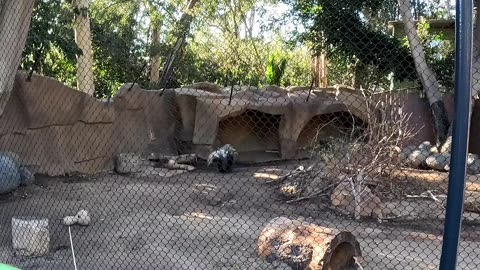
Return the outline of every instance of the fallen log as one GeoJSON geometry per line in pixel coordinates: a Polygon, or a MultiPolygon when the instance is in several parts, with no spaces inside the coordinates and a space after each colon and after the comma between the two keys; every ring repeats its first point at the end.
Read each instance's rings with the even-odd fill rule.
{"type": "Polygon", "coordinates": [[[269,262],[277,260],[284,262],[293,269],[318,270],[363,269],[360,265],[361,255],[360,245],[352,233],[345,231],[340,231],[297,220],[292,220],[286,217],[278,217],[269,221],[262,231],[258,239],[257,245],[258,247],[257,252],[260,257],[269,262]]]}
{"type": "MultiPolygon", "coordinates": [[[[390,173],[390,179],[395,180],[405,180],[420,184],[421,185],[426,185],[438,190],[443,190],[446,192],[448,188],[448,172],[424,171],[420,170],[408,169],[401,170],[403,171],[398,170],[390,173]]],[[[480,215],[480,175],[467,175],[466,182],[466,186],[464,206],[464,210],[468,212],[479,213],[480,215]]]]}
{"type": "MultiPolygon", "coordinates": [[[[388,173],[389,179],[402,181],[405,180],[409,181],[416,182],[422,185],[429,185],[436,189],[442,189],[447,190],[448,184],[448,172],[427,171],[423,170],[412,169],[402,168],[388,173]]],[[[467,175],[466,182],[466,190],[480,192],[480,175],[467,175]]]]}
{"type": "Polygon", "coordinates": [[[175,169],[184,170],[193,171],[195,168],[196,167],[184,164],[176,163],[178,162],[172,159],[165,164],[165,166],[166,168],[171,169],[175,169]]]}
{"type": "Polygon", "coordinates": [[[282,176],[274,174],[266,173],[255,173],[254,176],[254,178],[259,179],[271,180],[276,181],[282,178],[282,176]]]}
{"type": "Polygon", "coordinates": [[[191,154],[171,155],[157,155],[157,154],[151,159],[157,159],[161,162],[167,162],[171,160],[173,160],[177,163],[189,163],[196,162],[197,160],[197,155],[195,154],[191,154]]]}

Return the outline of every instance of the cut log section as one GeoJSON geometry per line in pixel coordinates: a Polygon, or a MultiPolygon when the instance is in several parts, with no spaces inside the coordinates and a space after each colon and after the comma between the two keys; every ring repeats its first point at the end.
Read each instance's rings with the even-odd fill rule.
{"type": "Polygon", "coordinates": [[[286,217],[277,217],[268,222],[262,231],[258,240],[258,255],[269,262],[277,260],[284,262],[293,269],[316,270],[328,270],[363,269],[360,265],[359,261],[362,256],[359,243],[351,232],[340,231],[297,220],[292,220],[286,217]]]}

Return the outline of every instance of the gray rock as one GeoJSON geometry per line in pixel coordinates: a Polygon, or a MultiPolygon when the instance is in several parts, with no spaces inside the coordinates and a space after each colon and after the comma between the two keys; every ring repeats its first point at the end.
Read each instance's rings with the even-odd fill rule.
{"type": "Polygon", "coordinates": [[[0,156],[5,156],[9,157],[14,161],[17,166],[21,166],[21,160],[19,156],[19,155],[14,152],[8,151],[4,151],[6,152],[0,152],[0,156]]]}
{"type": "Polygon", "coordinates": [[[432,144],[428,141],[425,141],[421,143],[418,147],[418,149],[423,150],[430,150],[432,148],[432,144]]]}
{"type": "Polygon", "coordinates": [[[417,147],[413,145],[411,145],[402,149],[400,154],[399,155],[401,162],[403,162],[407,161],[408,157],[417,149],[417,147]]]}
{"type": "Polygon", "coordinates": [[[428,165],[426,163],[427,158],[431,155],[431,154],[429,149],[416,149],[418,150],[414,150],[408,157],[408,163],[415,167],[420,167],[428,165]]]}
{"type": "Polygon", "coordinates": [[[20,184],[26,186],[34,183],[35,181],[35,177],[33,173],[25,167],[21,167],[17,170],[19,170],[21,180],[20,184]]]}
{"type": "Polygon", "coordinates": [[[430,168],[435,170],[444,171],[449,171],[450,158],[450,154],[448,153],[434,153],[426,159],[426,165],[430,168]]]}
{"type": "Polygon", "coordinates": [[[469,154],[467,161],[467,173],[473,175],[480,174],[480,159],[478,156],[478,155],[473,154],[469,154]]]}
{"type": "Polygon", "coordinates": [[[139,155],[134,153],[121,153],[116,157],[115,164],[115,169],[117,173],[135,173],[143,171],[144,167],[143,165],[147,162],[139,155]]]}
{"type": "Polygon", "coordinates": [[[17,166],[14,160],[10,155],[0,154],[0,194],[8,193],[13,191],[20,186],[21,179],[20,174],[17,166]]]}
{"type": "Polygon", "coordinates": [[[441,146],[440,151],[443,152],[448,152],[448,154],[451,150],[452,142],[452,136],[449,136],[443,145],[441,146]]]}
{"type": "Polygon", "coordinates": [[[480,157],[476,154],[468,153],[467,160],[467,165],[469,165],[473,164],[476,160],[480,159],[480,157]]]}

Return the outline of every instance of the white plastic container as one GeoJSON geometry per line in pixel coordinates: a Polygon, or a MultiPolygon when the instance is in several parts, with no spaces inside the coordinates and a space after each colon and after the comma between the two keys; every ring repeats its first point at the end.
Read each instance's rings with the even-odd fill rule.
{"type": "Polygon", "coordinates": [[[48,254],[50,241],[48,219],[42,219],[38,220],[34,219],[26,219],[12,218],[12,236],[13,248],[18,255],[25,256],[33,257],[44,256],[48,254]]]}

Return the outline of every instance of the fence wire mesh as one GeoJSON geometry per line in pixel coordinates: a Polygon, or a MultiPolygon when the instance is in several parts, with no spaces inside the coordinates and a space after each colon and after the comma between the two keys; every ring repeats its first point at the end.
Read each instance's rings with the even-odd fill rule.
{"type": "MultiPolygon", "coordinates": [[[[0,263],[26,269],[437,269],[440,259],[450,157],[455,37],[455,8],[451,1],[409,0],[356,1],[308,0],[210,0],[206,1],[102,0],[0,0],[0,263]]],[[[476,29],[474,41],[473,103],[464,219],[458,264],[460,269],[480,269],[478,251],[480,148],[478,137],[478,44],[480,40],[476,29]]]]}

